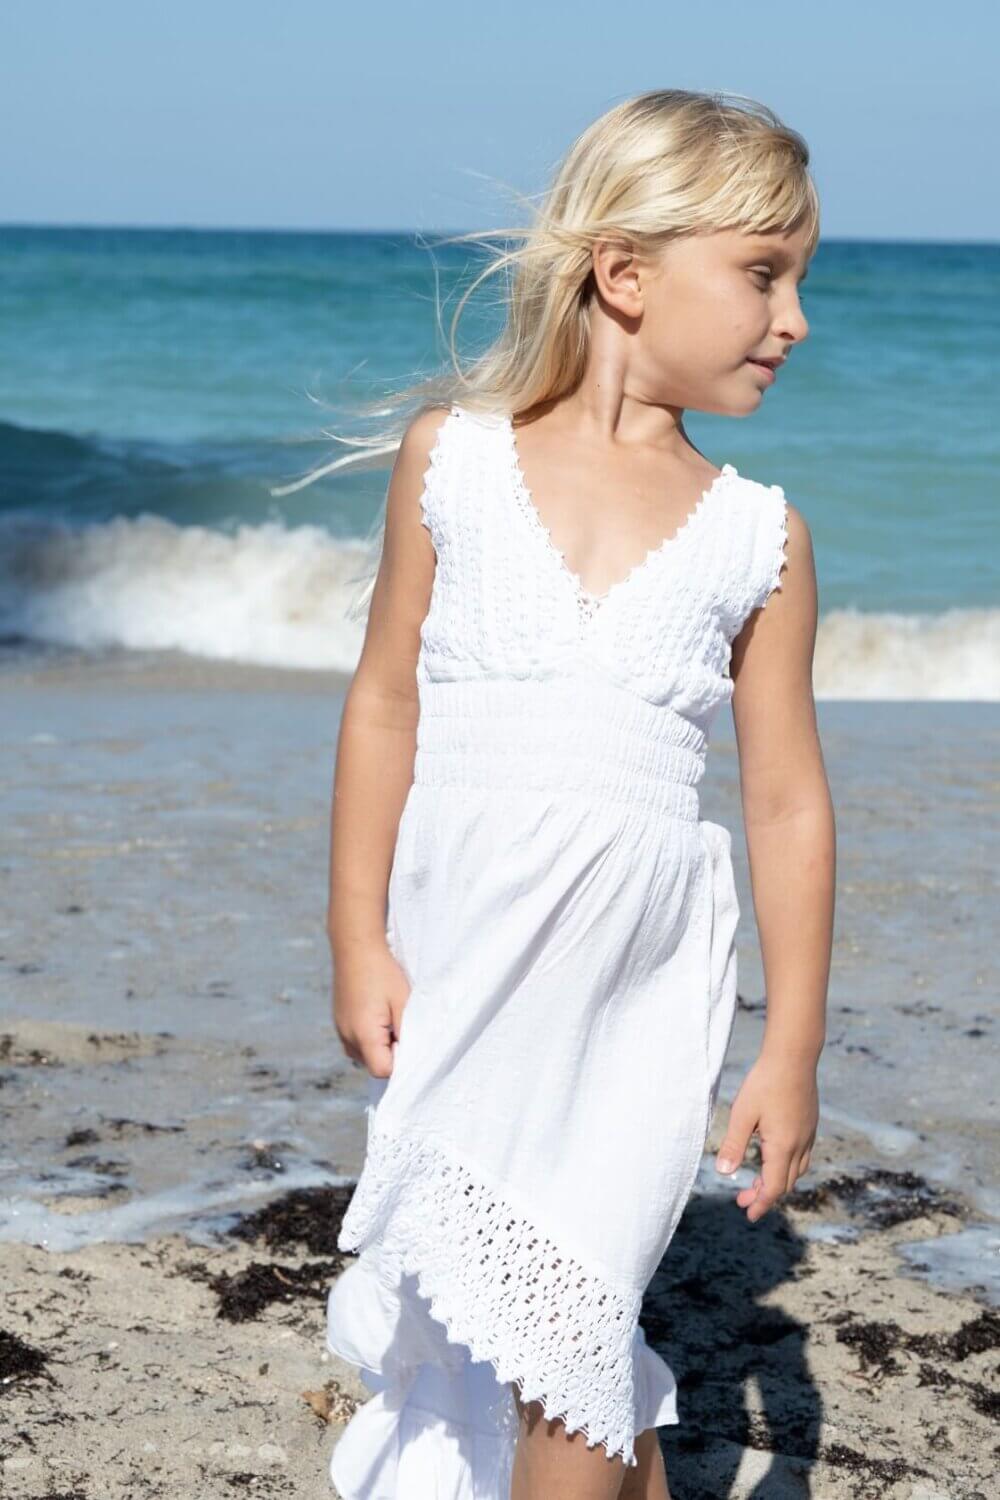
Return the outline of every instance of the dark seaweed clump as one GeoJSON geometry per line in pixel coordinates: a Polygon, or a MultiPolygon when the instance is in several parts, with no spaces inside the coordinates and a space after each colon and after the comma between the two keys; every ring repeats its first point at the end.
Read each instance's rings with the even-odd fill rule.
{"type": "MultiPolygon", "coordinates": [[[[825,1462],[858,1474],[866,1480],[879,1482],[880,1486],[894,1485],[909,1477],[929,1477],[929,1471],[899,1458],[883,1459],[870,1457],[842,1443],[834,1443],[822,1450],[822,1457],[825,1462]]],[[[880,1487],[879,1493],[885,1493],[880,1487]]]]}
{"type": "Polygon", "coordinates": [[[293,1302],[304,1297],[322,1301],[328,1294],[330,1281],[342,1270],[343,1258],[307,1262],[300,1266],[253,1262],[239,1273],[208,1273],[202,1268],[201,1275],[196,1277],[193,1268],[189,1273],[196,1279],[204,1279],[218,1297],[217,1317],[230,1322],[243,1322],[255,1319],[274,1302],[293,1302]]]}
{"type": "Polygon", "coordinates": [[[948,1334],[929,1333],[919,1334],[909,1333],[893,1321],[883,1322],[862,1320],[849,1312],[839,1314],[833,1321],[839,1323],[835,1338],[856,1352],[862,1370],[878,1379],[903,1373],[902,1355],[914,1355],[920,1360],[918,1384],[944,1389],[955,1388],[964,1391],[969,1404],[982,1415],[995,1420],[1000,1417],[1000,1390],[956,1374],[946,1366],[958,1364],[970,1357],[1000,1348],[1000,1313],[989,1309],[962,1324],[955,1332],[948,1334]]]}
{"type": "Polygon", "coordinates": [[[41,1351],[31,1346],[16,1335],[0,1329],[0,1395],[9,1391],[17,1380],[34,1378],[44,1373],[48,1357],[41,1351]]]}
{"type": "Polygon", "coordinates": [[[75,1490],[70,1492],[48,1492],[44,1495],[39,1497],[39,1500],[89,1500],[83,1491],[75,1490]]]}
{"type": "Polygon", "coordinates": [[[964,1206],[914,1172],[872,1168],[859,1177],[846,1174],[823,1182],[812,1188],[797,1189],[785,1196],[783,1203],[789,1208],[812,1212],[839,1208],[860,1219],[871,1229],[886,1229],[927,1215],[938,1214],[961,1218],[967,1217],[964,1206]]]}
{"type": "Polygon", "coordinates": [[[274,1302],[290,1303],[302,1298],[321,1300],[328,1295],[330,1282],[340,1273],[347,1258],[336,1246],[344,1214],[354,1192],[354,1185],[294,1189],[242,1218],[226,1232],[229,1237],[252,1243],[262,1242],[269,1251],[285,1252],[302,1247],[308,1254],[324,1258],[297,1264],[255,1260],[238,1273],[210,1273],[206,1268],[191,1264],[184,1269],[189,1278],[206,1282],[218,1297],[217,1316],[233,1323],[255,1319],[274,1302]]]}
{"type": "Polygon", "coordinates": [[[301,1244],[310,1254],[339,1256],[337,1242],[343,1218],[354,1191],[354,1185],[294,1189],[256,1211],[245,1215],[228,1232],[231,1237],[250,1242],[263,1240],[269,1249],[284,1249],[301,1244]]]}

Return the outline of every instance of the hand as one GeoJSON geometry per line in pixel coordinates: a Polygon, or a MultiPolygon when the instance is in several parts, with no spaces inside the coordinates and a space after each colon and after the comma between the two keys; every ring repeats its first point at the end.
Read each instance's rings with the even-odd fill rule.
{"type": "Polygon", "coordinates": [[[411,987],[406,974],[384,940],[374,939],[337,950],[334,955],[334,985],[333,1020],[344,1051],[351,1060],[365,1066],[373,1077],[384,1078],[391,1075],[394,1061],[394,1047],[398,1039],[402,1017],[411,987]]]}
{"type": "Polygon", "coordinates": [[[740,1166],[753,1133],[759,1137],[762,1162],[761,1174],[735,1196],[738,1206],[746,1209],[748,1222],[756,1222],[787,1192],[791,1191],[798,1177],[807,1172],[818,1125],[819,1107],[815,1065],[762,1052],[744,1079],[731,1110],[725,1138],[716,1158],[716,1170],[730,1175],[740,1166]]]}

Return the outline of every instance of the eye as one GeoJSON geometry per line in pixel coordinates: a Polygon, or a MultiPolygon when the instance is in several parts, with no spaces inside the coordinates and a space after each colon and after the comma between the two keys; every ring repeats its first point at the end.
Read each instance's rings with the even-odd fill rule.
{"type": "Polygon", "coordinates": [[[757,267],[752,269],[751,274],[755,276],[763,276],[765,279],[763,286],[769,286],[773,276],[773,271],[768,267],[757,267]]]}

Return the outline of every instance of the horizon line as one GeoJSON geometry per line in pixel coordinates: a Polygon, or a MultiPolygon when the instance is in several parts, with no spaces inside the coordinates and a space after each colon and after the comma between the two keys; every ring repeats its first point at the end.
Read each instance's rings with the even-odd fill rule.
{"type": "MultiPolygon", "coordinates": [[[[113,231],[138,234],[145,233],[242,234],[301,236],[309,235],[328,236],[451,236],[472,233],[493,233],[489,228],[470,231],[452,228],[443,228],[332,226],[207,225],[188,223],[149,223],[5,220],[0,219],[0,230],[9,229],[64,231],[113,231]]],[[[859,234],[822,235],[819,243],[905,244],[990,247],[1000,245],[1000,240],[993,238],[961,238],[951,239],[859,234]]],[[[501,225],[494,233],[501,235],[504,231],[501,225]]]]}

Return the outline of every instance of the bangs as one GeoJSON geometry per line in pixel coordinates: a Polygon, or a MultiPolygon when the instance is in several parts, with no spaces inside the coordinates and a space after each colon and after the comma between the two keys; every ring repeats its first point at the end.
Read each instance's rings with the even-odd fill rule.
{"type": "Polygon", "coordinates": [[[711,228],[737,229],[749,234],[788,233],[805,227],[807,238],[807,255],[813,254],[820,238],[820,208],[817,191],[807,168],[807,155],[792,132],[787,137],[774,133],[768,139],[745,137],[738,145],[736,162],[732,160],[733,153],[723,148],[720,164],[723,180],[710,202],[711,228]]]}

